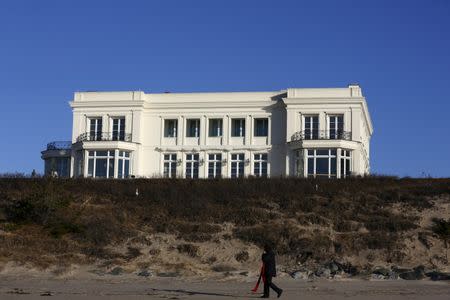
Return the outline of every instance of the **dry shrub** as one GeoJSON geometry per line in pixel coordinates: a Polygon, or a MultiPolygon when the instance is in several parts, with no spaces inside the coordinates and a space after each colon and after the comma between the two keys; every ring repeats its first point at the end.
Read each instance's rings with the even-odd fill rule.
{"type": "Polygon", "coordinates": [[[249,258],[249,253],[246,251],[244,250],[240,252],[235,255],[235,259],[239,262],[244,262],[248,260],[249,258]]]}
{"type": "MultiPolygon", "coordinates": [[[[234,226],[233,237],[261,246],[266,242],[273,243],[279,254],[294,257],[311,257],[315,259],[339,254],[356,253],[363,249],[389,251],[394,251],[402,245],[403,233],[418,226],[417,221],[408,214],[408,208],[422,210],[433,206],[432,198],[450,199],[450,179],[417,179],[374,176],[363,178],[351,178],[340,180],[284,178],[227,180],[183,180],[153,179],[116,180],[63,179],[41,178],[0,178],[0,226],[10,237],[0,234],[0,258],[23,261],[28,257],[38,265],[39,255],[43,256],[41,266],[65,254],[87,258],[126,259],[117,254],[105,249],[109,246],[128,241],[144,244],[134,237],[161,231],[182,238],[187,242],[208,242],[218,238],[231,239],[231,235],[222,233],[222,224],[229,222],[234,226]],[[300,229],[300,225],[321,228],[325,230],[313,233],[300,229]],[[400,213],[393,213],[393,205],[407,208],[400,213]],[[363,226],[368,229],[369,233],[355,232],[363,226]],[[335,232],[332,240],[327,231],[335,232]],[[134,192],[139,188],[139,196],[134,192]]],[[[196,250],[180,247],[182,253],[196,253],[196,250]]],[[[421,228],[421,232],[433,233],[431,228],[421,228]]]]}
{"type": "Polygon", "coordinates": [[[214,265],[211,269],[216,272],[229,272],[236,271],[236,269],[232,266],[225,264],[216,264],[218,265],[214,265]]]}
{"type": "Polygon", "coordinates": [[[198,246],[191,244],[181,244],[177,246],[177,250],[181,253],[187,254],[188,256],[193,257],[193,258],[198,256],[199,248],[198,246]]]}

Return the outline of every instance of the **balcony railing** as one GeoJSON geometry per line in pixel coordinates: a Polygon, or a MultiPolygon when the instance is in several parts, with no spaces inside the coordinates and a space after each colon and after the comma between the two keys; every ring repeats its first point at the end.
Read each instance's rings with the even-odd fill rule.
{"type": "Polygon", "coordinates": [[[351,132],[344,131],[322,130],[308,130],[304,131],[300,131],[295,133],[291,136],[291,141],[312,140],[351,140],[351,132]]]}
{"type": "Polygon", "coordinates": [[[78,135],[77,142],[92,141],[120,141],[131,142],[132,140],[132,135],[131,133],[109,132],[101,132],[93,134],[89,133],[84,133],[79,136],[78,135]]]}
{"type": "Polygon", "coordinates": [[[52,142],[47,144],[46,150],[70,150],[72,145],[71,141],[54,141],[52,142]]]}

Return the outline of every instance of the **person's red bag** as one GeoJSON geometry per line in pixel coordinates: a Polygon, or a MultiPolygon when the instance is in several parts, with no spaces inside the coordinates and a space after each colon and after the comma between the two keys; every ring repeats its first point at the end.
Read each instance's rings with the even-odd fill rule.
{"type": "Polygon", "coordinates": [[[259,287],[261,280],[262,278],[263,282],[264,283],[265,283],[264,268],[264,263],[261,268],[260,274],[257,282],[255,286],[251,291],[254,293],[256,293],[259,287]]]}

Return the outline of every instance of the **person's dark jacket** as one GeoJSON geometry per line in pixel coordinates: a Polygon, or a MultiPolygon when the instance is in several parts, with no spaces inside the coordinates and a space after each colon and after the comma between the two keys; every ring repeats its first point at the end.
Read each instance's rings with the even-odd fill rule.
{"type": "Polygon", "coordinates": [[[276,268],[275,255],[273,251],[269,251],[262,254],[262,260],[264,264],[264,270],[265,276],[270,276],[275,277],[276,275],[276,268]]]}

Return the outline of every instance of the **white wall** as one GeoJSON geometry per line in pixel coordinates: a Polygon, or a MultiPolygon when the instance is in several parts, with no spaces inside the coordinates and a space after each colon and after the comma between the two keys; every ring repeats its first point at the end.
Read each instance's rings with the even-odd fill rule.
{"type": "MultiPolygon", "coordinates": [[[[364,174],[369,172],[369,142],[373,130],[365,100],[358,85],[347,88],[319,89],[290,89],[286,91],[227,93],[146,94],[142,92],[97,92],[75,93],[74,100],[70,103],[73,109],[73,122],[72,143],[76,142],[78,136],[89,130],[87,118],[96,116],[103,118],[103,131],[110,131],[110,120],[112,116],[124,116],[126,120],[126,133],[132,133],[132,147],[123,142],[116,142],[115,147],[133,150],[133,175],[150,177],[162,175],[162,153],[176,153],[181,160],[180,174],[184,173],[184,154],[197,151],[206,163],[200,167],[200,177],[206,176],[207,160],[206,153],[222,152],[223,157],[228,157],[228,163],[223,168],[223,174],[230,174],[230,153],[245,153],[245,157],[252,160],[254,153],[267,152],[269,156],[269,167],[271,176],[293,175],[291,135],[302,130],[302,116],[306,114],[319,114],[320,130],[326,130],[327,114],[344,114],[344,130],[352,132],[352,141],[344,145],[354,150],[353,163],[356,174],[364,174]],[[219,138],[208,138],[208,118],[223,118],[223,136],[219,138]],[[254,137],[253,132],[254,118],[269,118],[269,137],[254,137]],[[246,138],[236,138],[231,136],[231,122],[232,118],[244,118],[246,122],[246,138]],[[186,137],[186,121],[190,118],[200,118],[200,139],[186,137]],[[164,137],[164,119],[178,119],[178,137],[172,139],[164,137]]],[[[105,146],[105,142],[86,142],[80,147],[100,148],[105,146]]],[[[249,176],[252,172],[252,162],[244,168],[249,176]]],[[[322,143],[310,141],[309,147],[321,147],[322,143]]],[[[330,147],[340,147],[339,141],[331,141],[330,147]]]]}

